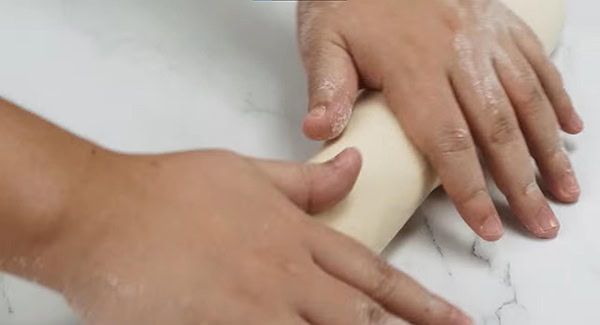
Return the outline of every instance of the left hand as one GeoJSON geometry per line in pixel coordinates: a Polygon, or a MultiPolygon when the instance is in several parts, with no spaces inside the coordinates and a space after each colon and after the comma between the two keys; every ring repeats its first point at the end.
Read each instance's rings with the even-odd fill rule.
{"type": "Polygon", "coordinates": [[[555,237],[560,225],[536,182],[535,171],[529,160],[534,158],[551,193],[561,201],[572,202],[577,200],[580,192],[575,175],[559,138],[559,124],[566,133],[580,133],[583,127],[562,84],[558,71],[544,53],[543,47],[528,26],[498,0],[430,0],[408,1],[386,0],[348,0],[343,2],[300,2],[298,7],[299,41],[309,80],[309,113],[304,122],[304,131],[310,138],[322,140],[337,137],[344,129],[349,119],[359,87],[381,90],[404,129],[420,151],[425,154],[436,170],[446,191],[469,226],[484,239],[495,240],[501,237],[503,231],[501,222],[488,192],[475,145],[481,150],[501,191],[505,194],[515,214],[531,233],[542,238],[555,237]]]}

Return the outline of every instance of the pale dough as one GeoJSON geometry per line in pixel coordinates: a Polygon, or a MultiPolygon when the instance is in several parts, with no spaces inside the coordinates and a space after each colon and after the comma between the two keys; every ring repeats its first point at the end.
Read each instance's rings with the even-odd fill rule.
{"type": "MultiPolygon", "coordinates": [[[[337,140],[327,145],[310,162],[325,162],[348,147],[357,147],[363,156],[363,167],[354,188],[346,199],[331,209],[314,217],[335,229],[352,237],[378,253],[384,249],[433,189],[439,185],[437,177],[425,159],[414,147],[404,133],[396,119],[387,107],[383,97],[380,93],[364,92],[358,100],[351,121],[342,136],[337,140]]],[[[549,53],[554,49],[558,41],[564,22],[564,0],[504,0],[504,2],[533,28],[549,53]]]]}

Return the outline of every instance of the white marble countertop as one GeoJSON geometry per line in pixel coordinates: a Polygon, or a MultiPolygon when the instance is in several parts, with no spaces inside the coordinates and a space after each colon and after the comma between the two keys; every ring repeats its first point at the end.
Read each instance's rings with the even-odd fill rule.
{"type": "MultiPolygon", "coordinates": [[[[223,147],[258,156],[304,160],[319,146],[301,137],[300,124],[306,105],[304,76],[295,47],[294,4],[278,2],[187,0],[0,0],[0,94],[77,133],[114,149],[139,152],[215,147],[223,147]]],[[[553,205],[562,222],[560,237],[550,241],[537,240],[525,234],[507,212],[506,221],[509,226],[503,239],[496,243],[486,243],[476,239],[460,219],[443,193],[435,192],[384,254],[390,262],[414,276],[425,285],[465,309],[480,324],[598,324],[600,295],[600,180],[598,140],[600,136],[600,91],[600,2],[593,0],[569,0],[568,20],[562,43],[555,56],[570,91],[587,125],[586,133],[568,141],[583,190],[581,201],[573,206],[553,205]]],[[[0,325],[70,325],[78,323],[59,297],[9,276],[0,276],[0,325]]]]}

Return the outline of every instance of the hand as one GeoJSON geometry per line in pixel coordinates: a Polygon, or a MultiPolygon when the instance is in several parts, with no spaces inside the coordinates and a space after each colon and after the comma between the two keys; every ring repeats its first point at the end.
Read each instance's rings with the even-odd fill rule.
{"type": "Polygon", "coordinates": [[[582,131],[583,127],[563,87],[560,75],[544,53],[542,46],[527,25],[497,0],[431,0],[411,1],[377,0],[367,1],[349,0],[344,2],[301,2],[298,7],[299,39],[302,54],[309,77],[309,113],[304,122],[304,132],[313,139],[329,139],[340,135],[348,121],[359,86],[381,90],[410,138],[428,158],[439,175],[446,191],[469,226],[484,239],[495,240],[501,237],[503,230],[499,216],[488,193],[475,145],[479,147],[500,190],[505,194],[515,214],[531,233],[543,238],[555,237],[559,228],[559,223],[537,183],[530,156],[534,158],[549,191],[562,202],[575,202],[580,192],[575,175],[559,138],[559,123],[564,131],[574,134],[582,131]]]}
{"type": "Polygon", "coordinates": [[[360,169],[360,156],[355,149],[346,150],[332,161],[321,165],[302,165],[245,158],[228,152],[215,151],[149,156],[125,156],[94,149],[86,170],[73,188],[78,188],[63,210],[62,236],[57,236],[35,263],[39,268],[37,276],[44,283],[62,292],[89,325],[165,324],[325,324],[329,325],[406,324],[471,324],[461,312],[379,259],[358,243],[313,221],[305,212],[315,212],[333,205],[350,191],[360,169]]]}

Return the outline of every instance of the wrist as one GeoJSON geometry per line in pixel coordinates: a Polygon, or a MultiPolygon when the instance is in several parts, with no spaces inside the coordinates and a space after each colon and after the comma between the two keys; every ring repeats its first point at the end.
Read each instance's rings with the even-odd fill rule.
{"type": "Polygon", "coordinates": [[[60,290],[65,275],[74,261],[71,257],[77,246],[85,244],[84,238],[78,235],[85,220],[72,213],[73,202],[79,197],[81,191],[93,177],[99,177],[105,161],[113,159],[118,155],[79,139],[75,139],[68,143],[62,143],[62,150],[52,153],[39,169],[28,173],[30,176],[28,181],[8,186],[12,190],[10,202],[1,207],[0,211],[5,216],[0,224],[6,230],[0,230],[0,269],[28,279],[37,281],[46,286],[60,290]]]}
{"type": "Polygon", "coordinates": [[[132,227],[138,227],[139,217],[131,208],[137,209],[139,205],[131,204],[133,195],[143,195],[146,185],[155,172],[152,159],[147,159],[147,156],[122,154],[96,148],[94,154],[86,162],[83,167],[71,180],[70,190],[57,213],[50,240],[45,243],[38,258],[40,268],[34,271],[39,273],[33,275],[43,284],[64,293],[69,300],[93,283],[98,276],[97,272],[106,261],[110,261],[122,247],[112,246],[120,240],[114,240],[132,227]]]}

